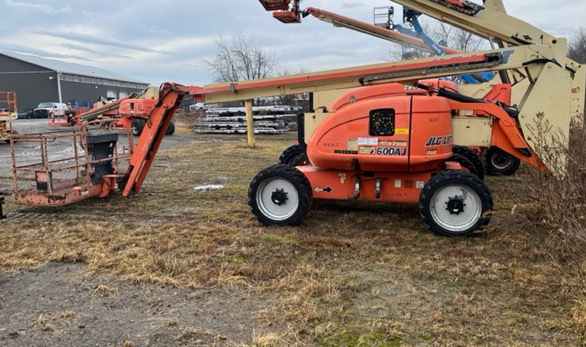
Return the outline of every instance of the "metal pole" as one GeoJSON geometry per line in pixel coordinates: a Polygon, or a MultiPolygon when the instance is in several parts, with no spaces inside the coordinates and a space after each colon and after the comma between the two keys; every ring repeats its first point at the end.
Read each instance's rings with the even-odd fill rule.
{"type": "Polygon", "coordinates": [[[59,103],[62,103],[62,97],[61,80],[61,73],[59,72],[57,72],[57,76],[58,92],[59,103]]]}
{"type": "Polygon", "coordinates": [[[246,100],[245,103],[246,114],[247,126],[247,132],[248,146],[250,147],[254,147],[255,145],[254,122],[253,119],[253,115],[252,100],[246,100]]]}

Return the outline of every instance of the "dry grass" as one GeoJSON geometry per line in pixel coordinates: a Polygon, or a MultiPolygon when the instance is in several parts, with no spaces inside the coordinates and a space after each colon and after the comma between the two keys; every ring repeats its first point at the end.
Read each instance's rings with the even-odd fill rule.
{"type": "Polygon", "coordinates": [[[41,314],[35,323],[35,326],[40,330],[44,332],[53,333],[57,333],[61,330],[58,328],[68,321],[76,317],[78,315],[72,311],[65,311],[52,315],[41,314]]]}
{"type": "MultiPolygon", "coordinates": [[[[307,220],[299,227],[263,227],[251,216],[246,201],[247,184],[259,170],[275,161],[279,154],[290,142],[261,138],[259,147],[251,150],[241,141],[192,142],[183,148],[163,151],[154,166],[142,194],[128,199],[113,197],[55,210],[25,209],[19,215],[45,213],[42,219],[4,223],[0,232],[0,268],[13,271],[51,262],[84,262],[90,274],[116,275],[122,281],[192,288],[215,286],[228,290],[247,290],[266,302],[265,308],[254,317],[258,329],[250,338],[258,346],[285,345],[367,346],[430,345],[573,345],[581,341],[573,326],[585,313],[575,306],[576,294],[569,285],[579,274],[550,256],[551,252],[543,246],[544,234],[538,233],[526,214],[535,206],[528,193],[530,177],[525,169],[518,176],[487,179],[495,196],[495,222],[484,234],[464,239],[447,239],[434,236],[425,229],[414,206],[347,202],[331,203],[317,202],[307,220]],[[203,184],[224,184],[225,190],[197,191],[192,187],[203,184]]],[[[200,331],[191,331],[176,337],[177,344],[204,335],[214,343],[222,343],[220,338],[200,331]]],[[[9,203],[8,213],[17,209],[9,203]]]]}
{"type": "Polygon", "coordinates": [[[101,284],[97,286],[96,287],[92,292],[92,296],[98,296],[107,297],[113,295],[117,293],[117,289],[106,285],[101,284]]]}

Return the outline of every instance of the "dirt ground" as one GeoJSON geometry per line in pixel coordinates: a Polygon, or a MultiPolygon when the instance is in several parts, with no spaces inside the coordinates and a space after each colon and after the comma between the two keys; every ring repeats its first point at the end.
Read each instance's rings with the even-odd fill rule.
{"type": "MultiPolygon", "coordinates": [[[[248,149],[242,137],[200,137],[183,130],[165,141],[140,195],[127,198],[116,196],[56,209],[18,207],[9,202],[6,207],[10,217],[0,224],[0,346],[59,346],[66,345],[109,346],[277,345],[372,346],[467,346],[471,345],[562,346],[579,345],[583,342],[573,328],[572,317],[575,295],[564,274],[564,265],[553,260],[530,221],[531,203],[524,192],[531,182],[525,168],[516,176],[487,178],[496,202],[493,223],[483,232],[471,238],[451,239],[436,237],[426,230],[414,206],[347,202],[316,202],[306,221],[298,227],[263,227],[253,218],[245,201],[249,182],[260,169],[275,162],[278,154],[294,140],[294,135],[258,138],[258,148],[248,149]],[[199,186],[222,185],[222,189],[200,191],[199,186]]],[[[0,175],[0,188],[10,190],[9,177],[0,175]]],[[[1,156],[0,171],[9,164],[1,156]]]]}

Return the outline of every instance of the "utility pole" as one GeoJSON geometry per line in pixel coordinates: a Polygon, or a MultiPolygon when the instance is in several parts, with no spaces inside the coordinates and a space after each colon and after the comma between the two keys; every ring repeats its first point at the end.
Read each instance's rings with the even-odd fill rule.
{"type": "Polygon", "coordinates": [[[57,76],[58,92],[59,103],[62,103],[62,97],[61,80],[61,72],[57,72],[57,76]]]}

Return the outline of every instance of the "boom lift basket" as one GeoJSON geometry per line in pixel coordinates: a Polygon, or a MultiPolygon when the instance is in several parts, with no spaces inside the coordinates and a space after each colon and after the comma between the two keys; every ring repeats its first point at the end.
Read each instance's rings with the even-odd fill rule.
{"type": "Polygon", "coordinates": [[[11,144],[11,151],[14,191],[13,195],[15,203],[39,206],[61,206],[73,203],[88,198],[106,195],[115,188],[120,178],[124,176],[134,147],[131,130],[120,132],[102,130],[89,132],[85,126],[79,130],[55,132],[43,134],[21,134],[13,136],[14,142],[19,142],[19,147],[33,144],[38,148],[38,153],[22,158],[16,155],[14,143],[11,144]],[[125,134],[128,139],[127,145],[118,146],[119,133],[125,134]],[[72,153],[67,156],[50,154],[54,152],[59,153],[72,153]],[[55,152],[54,147],[60,148],[55,152]]]}
{"type": "Polygon", "coordinates": [[[289,9],[289,5],[291,1],[292,0],[259,0],[260,2],[267,11],[286,11],[289,9]]]}
{"type": "Polygon", "coordinates": [[[299,13],[297,13],[290,11],[276,11],[278,12],[273,12],[273,17],[278,20],[282,22],[287,24],[292,23],[300,23],[301,21],[301,17],[299,13]]]}

